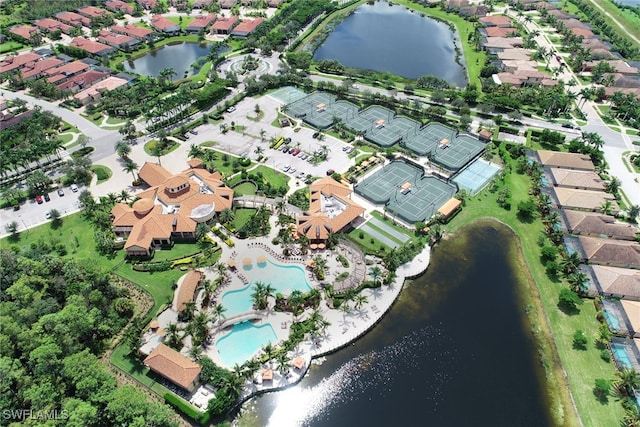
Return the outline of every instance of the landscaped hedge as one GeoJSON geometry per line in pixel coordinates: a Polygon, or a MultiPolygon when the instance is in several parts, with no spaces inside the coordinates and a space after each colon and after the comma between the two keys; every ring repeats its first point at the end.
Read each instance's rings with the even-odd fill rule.
{"type": "Polygon", "coordinates": [[[210,417],[208,412],[200,412],[187,402],[171,393],[165,393],[164,398],[166,403],[170,405],[176,409],[184,415],[202,425],[207,425],[210,417]]]}

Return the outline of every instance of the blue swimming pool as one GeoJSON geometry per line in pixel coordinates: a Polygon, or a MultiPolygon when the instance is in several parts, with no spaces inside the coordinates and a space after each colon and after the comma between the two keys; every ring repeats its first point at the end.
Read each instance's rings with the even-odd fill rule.
{"type": "Polygon", "coordinates": [[[240,365],[251,358],[256,352],[269,343],[276,343],[277,336],[271,324],[266,324],[257,326],[248,321],[244,321],[235,325],[230,332],[216,341],[216,347],[222,362],[226,367],[231,368],[236,364],[240,365]]]}
{"type": "Polygon", "coordinates": [[[607,323],[611,330],[618,331],[620,330],[620,326],[619,319],[608,311],[604,309],[604,316],[607,323]]]}
{"type": "Polygon", "coordinates": [[[626,350],[625,346],[619,344],[611,343],[611,349],[615,360],[617,361],[618,365],[628,369],[632,369],[632,365],[628,354],[626,350]]]}
{"type": "Polygon", "coordinates": [[[250,284],[242,289],[229,291],[225,292],[222,297],[222,304],[227,310],[224,315],[228,317],[244,312],[248,311],[252,308],[253,301],[251,296],[254,291],[254,286],[256,282],[260,281],[273,287],[276,293],[280,293],[287,295],[296,290],[307,292],[312,289],[312,287],[306,277],[304,269],[298,265],[283,265],[274,263],[269,260],[264,260],[258,264],[257,259],[254,255],[252,264],[243,266],[243,272],[250,284]]]}

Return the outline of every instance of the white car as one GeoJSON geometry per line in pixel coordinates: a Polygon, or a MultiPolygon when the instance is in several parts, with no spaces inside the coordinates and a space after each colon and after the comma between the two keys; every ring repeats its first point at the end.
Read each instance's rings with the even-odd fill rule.
{"type": "Polygon", "coordinates": [[[289,173],[293,174],[297,171],[296,170],[295,168],[291,168],[289,171],[289,173]]]}
{"type": "Polygon", "coordinates": [[[50,211],[48,211],[45,213],[45,217],[47,220],[51,219],[52,216],[51,215],[50,211]]]}
{"type": "Polygon", "coordinates": [[[71,184],[70,188],[73,193],[78,192],[79,189],[77,185],[75,184],[71,184]]]}
{"type": "Polygon", "coordinates": [[[288,172],[290,170],[290,166],[288,165],[286,165],[283,170],[285,171],[283,172],[288,172]]]}

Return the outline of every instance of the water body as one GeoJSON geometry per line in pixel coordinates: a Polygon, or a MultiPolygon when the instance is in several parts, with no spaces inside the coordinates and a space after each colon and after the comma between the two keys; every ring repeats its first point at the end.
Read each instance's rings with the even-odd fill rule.
{"type": "Polygon", "coordinates": [[[314,54],[314,60],[335,59],[346,66],[391,73],[405,77],[414,79],[424,75],[433,75],[460,87],[466,86],[466,74],[461,65],[456,62],[456,54],[454,46],[454,34],[446,24],[410,11],[402,6],[391,6],[385,2],[377,2],[372,5],[362,5],[336,27],[314,54]]]}
{"type": "Polygon", "coordinates": [[[614,0],[614,3],[617,3],[621,5],[636,7],[640,7],[640,0],[614,0]]]}
{"type": "Polygon", "coordinates": [[[189,75],[193,74],[191,66],[197,58],[207,56],[209,52],[210,46],[205,44],[186,42],[179,42],[179,43],[166,45],[151,51],[145,55],[132,61],[125,61],[124,66],[126,70],[146,76],[158,77],[163,69],[168,68],[172,68],[177,73],[174,77],[179,79],[183,77],[185,70],[189,75]]]}
{"type": "Polygon", "coordinates": [[[544,392],[544,373],[537,358],[535,347],[517,295],[513,268],[508,257],[516,248],[514,237],[509,229],[495,222],[487,221],[469,226],[464,232],[440,244],[432,254],[431,264],[426,274],[406,286],[397,302],[377,326],[354,344],[328,356],[324,364],[314,367],[300,384],[287,390],[261,396],[248,403],[245,418],[258,425],[331,427],[342,426],[422,425],[427,426],[522,426],[541,427],[552,425],[544,392]]]}

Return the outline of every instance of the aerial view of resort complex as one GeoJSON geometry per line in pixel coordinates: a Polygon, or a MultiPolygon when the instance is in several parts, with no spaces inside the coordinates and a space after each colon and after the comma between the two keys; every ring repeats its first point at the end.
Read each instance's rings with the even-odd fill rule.
{"type": "Polygon", "coordinates": [[[544,427],[640,427],[640,0],[1,0],[0,7],[0,421],[2,426],[145,426],[332,427],[341,426],[544,427]]]}

